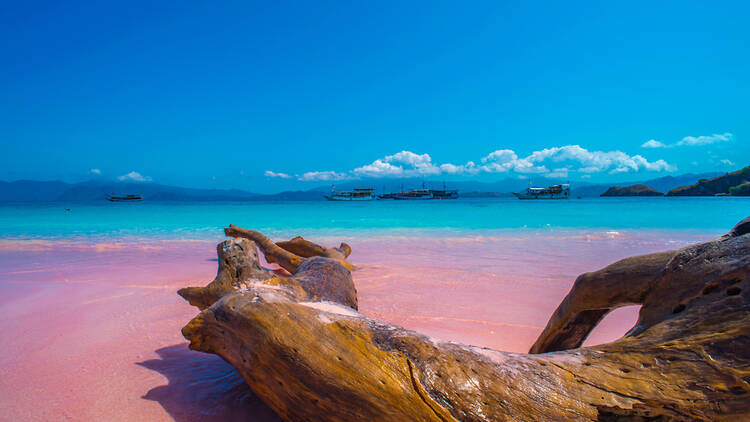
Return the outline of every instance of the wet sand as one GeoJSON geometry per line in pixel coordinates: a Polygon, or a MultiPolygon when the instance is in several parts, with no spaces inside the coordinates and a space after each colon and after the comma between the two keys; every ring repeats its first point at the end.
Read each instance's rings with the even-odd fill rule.
{"type": "MultiPolygon", "coordinates": [[[[278,419],[250,391],[231,367],[216,356],[190,351],[179,329],[198,312],[175,294],[180,287],[207,284],[216,273],[215,241],[124,240],[116,242],[0,239],[0,346],[0,415],[7,420],[68,420],[149,421],[242,420],[273,421],[278,419]]],[[[673,248],[711,238],[714,234],[640,232],[560,233],[537,232],[529,234],[508,233],[492,237],[472,236],[373,237],[346,239],[354,248],[351,260],[361,268],[354,273],[361,313],[445,340],[517,352],[526,352],[579,273],[594,270],[623,257],[673,248]]],[[[612,312],[587,340],[587,345],[616,340],[632,326],[638,313],[634,306],[612,312]]],[[[336,245],[340,239],[311,239],[336,245]]]]}

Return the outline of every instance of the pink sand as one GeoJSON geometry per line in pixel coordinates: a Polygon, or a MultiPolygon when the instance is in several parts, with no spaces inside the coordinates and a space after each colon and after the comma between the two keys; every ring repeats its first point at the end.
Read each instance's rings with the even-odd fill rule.
{"type": "MultiPolygon", "coordinates": [[[[218,357],[189,351],[179,329],[198,312],[174,293],[183,286],[207,284],[216,273],[215,241],[130,241],[91,243],[56,240],[35,241],[0,239],[0,346],[0,415],[8,420],[74,420],[143,421],[244,420],[271,421],[278,420],[249,390],[235,371],[218,357]]],[[[682,246],[711,236],[603,232],[597,235],[554,235],[539,233],[524,235],[401,238],[393,237],[347,239],[355,250],[350,259],[362,268],[354,273],[362,313],[444,340],[517,352],[526,352],[577,275],[627,256],[682,246]]],[[[593,345],[618,338],[634,324],[637,310],[631,307],[612,312],[586,342],[593,345]]]]}

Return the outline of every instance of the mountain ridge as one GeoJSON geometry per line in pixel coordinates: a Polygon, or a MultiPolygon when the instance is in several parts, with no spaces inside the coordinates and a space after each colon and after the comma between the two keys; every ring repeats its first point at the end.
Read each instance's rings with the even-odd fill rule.
{"type": "MultiPolygon", "coordinates": [[[[196,201],[256,201],[323,200],[322,195],[332,188],[322,185],[306,190],[285,191],[273,194],[262,194],[236,189],[204,189],[173,186],[147,182],[88,181],[76,183],[52,181],[18,180],[9,182],[0,180],[0,202],[66,202],[104,200],[108,194],[139,193],[146,200],[179,202],[196,201]]],[[[509,196],[511,192],[524,190],[529,184],[528,179],[515,179],[508,178],[491,182],[469,181],[446,182],[448,189],[457,189],[468,197],[500,197],[509,196]]],[[[422,182],[414,179],[382,179],[365,181],[348,181],[335,184],[336,189],[346,190],[367,185],[375,188],[376,193],[401,190],[402,185],[405,190],[421,187],[422,182]]],[[[714,177],[722,173],[713,172],[698,174],[689,173],[677,176],[668,176],[636,182],[628,182],[627,185],[644,184],[660,191],[666,192],[680,186],[690,185],[701,179],[714,177]]],[[[574,196],[595,197],[619,183],[601,183],[577,182],[572,184],[571,191],[574,196]]],[[[426,188],[440,189],[443,187],[443,181],[424,181],[426,188]]],[[[543,186],[568,182],[563,179],[544,179],[543,186]]]]}

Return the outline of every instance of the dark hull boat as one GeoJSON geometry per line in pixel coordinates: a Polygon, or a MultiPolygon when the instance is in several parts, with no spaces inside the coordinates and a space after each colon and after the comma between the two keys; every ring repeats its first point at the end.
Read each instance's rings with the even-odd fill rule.
{"type": "Polygon", "coordinates": [[[426,189],[423,182],[422,189],[415,189],[408,191],[403,191],[403,186],[401,191],[393,193],[389,193],[378,196],[378,199],[412,200],[452,199],[458,199],[458,190],[449,190],[445,189],[445,183],[442,190],[436,189],[426,189]]]}
{"type": "Polygon", "coordinates": [[[431,190],[432,195],[432,199],[457,199],[458,197],[458,190],[431,190]]]}
{"type": "Polygon", "coordinates": [[[118,195],[111,194],[113,195],[108,195],[106,199],[111,202],[138,202],[143,200],[142,196],[138,194],[118,195]]]}
{"type": "Polygon", "coordinates": [[[428,189],[416,189],[406,192],[400,192],[395,194],[393,199],[400,200],[426,200],[433,199],[432,192],[428,189]]]}
{"type": "Polygon", "coordinates": [[[371,201],[375,199],[372,193],[374,189],[370,188],[358,188],[351,191],[340,191],[332,190],[329,195],[324,195],[325,198],[330,201],[371,201]]]}
{"type": "Polygon", "coordinates": [[[537,199],[555,200],[556,199],[569,199],[570,195],[570,184],[563,184],[561,185],[555,185],[544,188],[531,187],[526,189],[526,192],[522,193],[513,193],[517,198],[522,200],[537,199]]]}

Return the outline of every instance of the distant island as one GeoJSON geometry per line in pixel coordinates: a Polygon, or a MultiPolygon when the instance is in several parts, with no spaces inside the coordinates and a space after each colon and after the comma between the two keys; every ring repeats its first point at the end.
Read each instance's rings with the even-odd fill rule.
{"type": "Polygon", "coordinates": [[[666,194],[669,196],[750,196],[750,166],[743,168],[743,169],[708,179],[701,179],[696,183],[691,185],[678,187],[671,190],[666,194]]]}
{"type": "MultiPolygon", "coordinates": [[[[157,183],[131,182],[96,180],[74,183],[51,181],[18,180],[8,182],[0,180],[0,203],[17,202],[48,202],[105,201],[109,195],[138,194],[146,201],[191,202],[213,202],[220,201],[239,202],[262,201],[324,201],[324,197],[331,189],[330,185],[317,186],[306,190],[288,191],[276,193],[258,193],[235,189],[207,189],[172,186],[157,183]]],[[[658,192],[674,191],[701,180],[714,180],[722,174],[712,173],[672,175],[652,179],[604,184],[581,181],[571,183],[571,197],[599,197],[612,186],[625,186],[644,185],[658,192]]],[[[508,178],[490,182],[467,180],[448,181],[447,188],[459,190],[459,196],[465,198],[500,198],[511,197],[511,192],[521,191],[529,186],[529,181],[515,178],[508,178]]],[[[415,179],[392,178],[388,179],[343,181],[335,184],[337,189],[344,190],[366,187],[376,188],[377,192],[397,191],[416,187],[420,184],[415,179]]],[[[730,193],[727,187],[726,193],[733,195],[748,195],[749,186],[744,186],[739,182],[731,186],[734,190],[730,193]]],[[[426,181],[427,188],[440,189],[446,185],[441,181],[426,181]]],[[[548,185],[567,183],[567,180],[545,178],[543,184],[548,185]]],[[[750,177],[745,177],[742,181],[750,181],[750,177]]]]}
{"type": "Polygon", "coordinates": [[[627,186],[623,187],[615,186],[611,187],[606,191],[599,196],[605,197],[616,196],[663,196],[663,193],[653,189],[651,187],[641,184],[637,184],[635,185],[627,186]]]}

